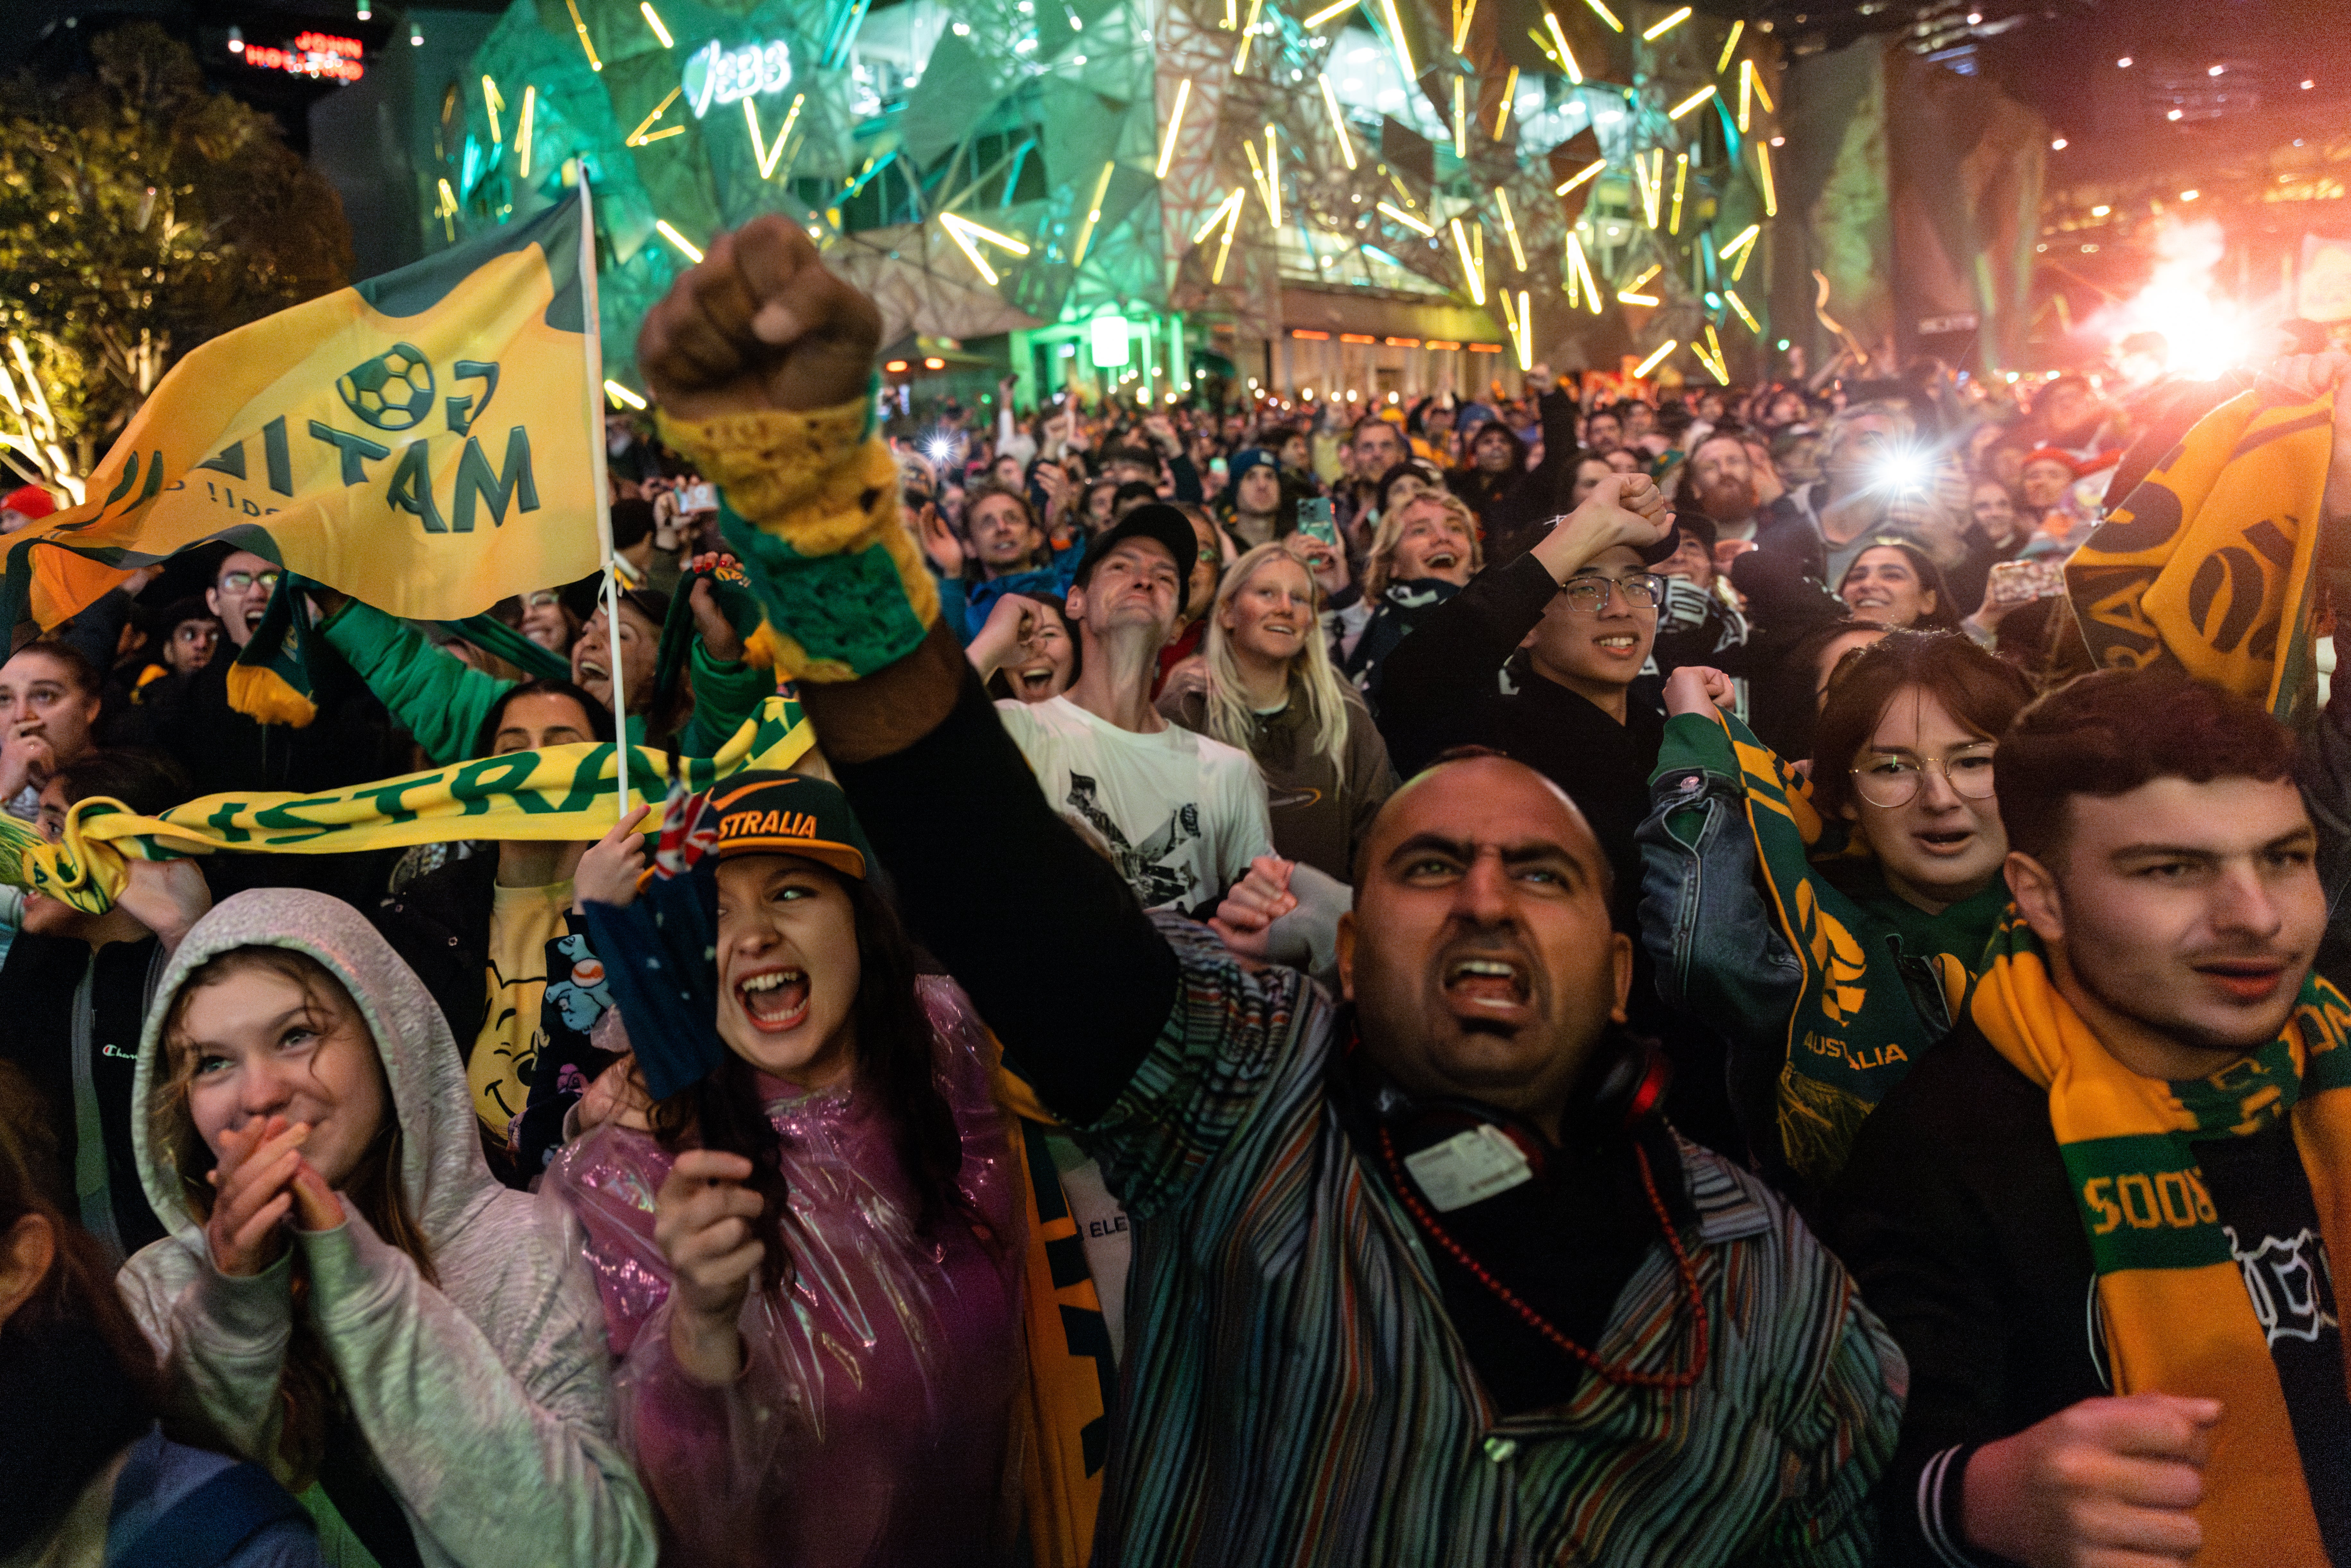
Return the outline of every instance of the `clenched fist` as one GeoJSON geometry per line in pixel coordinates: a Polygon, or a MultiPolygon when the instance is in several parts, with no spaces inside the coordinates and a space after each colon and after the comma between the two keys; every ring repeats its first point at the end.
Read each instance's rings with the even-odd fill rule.
{"type": "Polygon", "coordinates": [[[646,317],[637,342],[638,361],[654,400],[674,418],[697,420],[764,410],[801,411],[838,406],[865,392],[880,339],[881,317],[872,299],[827,270],[802,228],[769,214],[713,241],[705,259],[684,275],[646,317]]]}

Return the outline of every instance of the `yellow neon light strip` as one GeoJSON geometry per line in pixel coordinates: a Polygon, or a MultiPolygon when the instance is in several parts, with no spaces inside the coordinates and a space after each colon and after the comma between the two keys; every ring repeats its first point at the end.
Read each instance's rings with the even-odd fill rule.
{"type": "Polygon", "coordinates": [[[1570,68],[1568,62],[1562,59],[1553,44],[1540,32],[1531,28],[1527,35],[1548,57],[1563,70],[1570,68]]]}
{"type": "Polygon", "coordinates": [[[1110,180],[1115,169],[1115,161],[1103,164],[1089,205],[1089,210],[1073,248],[1072,267],[1081,265],[1096,225],[1101,219],[1102,204],[1110,180]]]}
{"type": "Polygon", "coordinates": [[[1585,0],[1588,6],[1614,31],[1620,33],[1625,31],[1624,24],[1618,19],[1602,0],[1585,0]]]}
{"type": "Polygon", "coordinates": [[[1242,208],[1241,190],[1236,187],[1230,204],[1230,212],[1226,221],[1211,277],[1212,286],[1221,285],[1229,252],[1235,235],[1242,208]]]}
{"type": "Polygon", "coordinates": [[[1457,73],[1453,84],[1453,139],[1457,159],[1466,160],[1468,126],[1466,104],[1466,76],[1457,73]]]}
{"type": "Polygon", "coordinates": [[[1521,289],[1520,293],[1520,320],[1522,340],[1520,346],[1520,362],[1521,371],[1531,369],[1533,343],[1533,326],[1531,314],[1531,302],[1528,291],[1521,289]]]}
{"type": "Polygon", "coordinates": [[[576,34],[594,72],[601,73],[604,66],[597,55],[575,0],[565,0],[575,26],[576,34]]]}
{"type": "Polygon", "coordinates": [[[674,39],[649,0],[641,0],[640,9],[648,25],[666,50],[674,47],[674,39]]]}
{"type": "Polygon", "coordinates": [[[1760,336],[1761,329],[1759,322],[1735,291],[1725,288],[1722,296],[1750,331],[1760,336]]]}
{"type": "Polygon", "coordinates": [[[1594,161],[1555,189],[1554,195],[1563,195],[1593,179],[1605,169],[1607,161],[1604,158],[1594,161]]]}
{"type": "Polygon", "coordinates": [[[517,142],[519,160],[519,176],[528,179],[532,157],[532,131],[535,110],[536,86],[527,86],[517,132],[517,142]]]}
{"type": "MultiPolygon", "coordinates": [[[[1232,69],[1237,74],[1245,69],[1261,6],[1261,0],[1250,0],[1247,21],[1243,24],[1241,40],[1236,50],[1232,69]]],[[[1232,6],[1228,0],[1228,11],[1232,6]]]]}
{"type": "Polygon", "coordinates": [[[1205,221],[1192,235],[1190,243],[1196,246],[1201,243],[1218,225],[1226,220],[1230,210],[1242,201],[1245,187],[1236,186],[1207,215],[1205,221]]]}
{"type": "Polygon", "coordinates": [[[1468,242],[1459,218],[1450,220],[1450,231],[1461,261],[1474,304],[1483,307],[1486,298],[1484,281],[1479,268],[1473,260],[1468,242]]]}
{"type": "MultiPolygon", "coordinates": [[[[632,147],[642,146],[651,140],[647,133],[666,110],[683,93],[681,86],[673,88],[655,108],[625,140],[624,145],[632,147]]],[[[682,125],[664,133],[668,134],[683,131],[682,125]]]]}
{"type": "Polygon", "coordinates": [[[1740,81],[1740,99],[1738,123],[1741,133],[1750,131],[1752,93],[1754,83],[1753,64],[1751,60],[1742,60],[1740,81]]]}
{"type": "Polygon", "coordinates": [[[1645,41],[1653,42],[1690,17],[1692,14],[1692,6],[1683,5],[1645,30],[1642,36],[1645,41]]]}
{"type": "Polygon", "coordinates": [[[1384,214],[1426,237],[1434,237],[1437,231],[1432,225],[1383,199],[1375,204],[1375,210],[1384,214]]]}
{"type": "Polygon", "coordinates": [[[1319,77],[1321,89],[1347,170],[1353,171],[1357,166],[1357,160],[1333,89],[1326,74],[1319,77]]]}
{"type": "Polygon", "coordinates": [[[1761,80],[1761,73],[1750,57],[1746,63],[1748,71],[1753,81],[1755,96],[1767,113],[1776,112],[1776,108],[1761,80]]]}
{"type": "Polygon", "coordinates": [[[1458,54],[1463,50],[1479,0],[1467,0],[1466,5],[1459,0],[1456,0],[1458,10],[1452,41],[1453,51],[1458,54]]]}
{"type": "Polygon", "coordinates": [[[705,259],[705,253],[686,238],[664,219],[656,221],[656,229],[692,262],[698,264],[705,259]]]}
{"type": "MultiPolygon", "coordinates": [[[[1713,323],[1708,323],[1705,329],[1708,341],[1716,367],[1723,367],[1727,365],[1723,349],[1713,323]]],[[[1728,376],[1719,368],[1718,374],[1728,384],[1728,376]]]]}
{"type": "Polygon", "coordinates": [[[1522,273],[1528,269],[1528,265],[1515,224],[1506,190],[1497,185],[1494,192],[1516,268],[1522,273]]]}
{"type": "Polygon", "coordinates": [[[1405,37],[1395,0],[1383,0],[1383,7],[1385,13],[1391,39],[1406,83],[1416,80],[1417,72],[1410,55],[1408,46],[1405,37]]]}
{"type": "Polygon", "coordinates": [[[1657,226],[1660,208],[1664,198],[1663,167],[1665,150],[1659,147],[1654,150],[1653,160],[1649,172],[1647,218],[1648,226],[1654,229],[1657,226]]]}
{"type": "Polygon", "coordinates": [[[1155,177],[1165,180],[1172,159],[1192,85],[1190,77],[1181,80],[1155,165],[1155,177]]]}
{"type": "Polygon", "coordinates": [[[503,136],[498,112],[507,105],[491,75],[484,74],[481,78],[486,106],[490,120],[494,146],[502,145],[503,136]]]}
{"type": "Polygon", "coordinates": [[[1776,216],[1777,211],[1776,194],[1768,146],[1764,141],[1757,141],[1755,146],[1767,216],[1776,216]]]}
{"type": "Polygon", "coordinates": [[[1743,31],[1745,22],[1742,18],[1735,20],[1723,47],[1717,68],[1718,76],[1728,68],[1743,31]]]}
{"type": "Polygon", "coordinates": [[[1669,111],[1669,119],[1677,120],[1715,96],[1717,89],[1713,84],[1709,84],[1702,89],[1691,95],[1669,111]]]}
{"type": "Polygon", "coordinates": [[[1266,169],[1253,141],[1245,140],[1242,144],[1250,167],[1251,180],[1268,214],[1270,221],[1279,225],[1278,206],[1268,190],[1266,169]]]}
{"type": "Polygon", "coordinates": [[[606,379],[602,383],[604,392],[615,403],[624,405],[633,410],[643,411],[648,405],[644,399],[627,387],[611,379],[606,379]]]}
{"type": "Polygon", "coordinates": [[[1276,136],[1276,127],[1270,122],[1264,127],[1266,145],[1267,179],[1270,200],[1270,220],[1278,226],[1281,221],[1280,191],[1280,173],[1276,136]]]}
{"type": "Polygon", "coordinates": [[[1604,309],[1602,298],[1578,235],[1571,231],[1568,236],[1571,274],[1581,280],[1582,293],[1591,314],[1601,315],[1604,309]]]}
{"type": "Polygon", "coordinates": [[[1498,141],[1501,140],[1513,106],[1516,87],[1520,74],[1520,67],[1512,66],[1509,71],[1493,132],[1493,140],[1498,141]]]}
{"type": "Polygon", "coordinates": [[[1031,248],[1026,242],[992,229],[956,214],[943,214],[940,220],[1017,255],[1028,256],[1031,248]]]}
{"type": "Polygon", "coordinates": [[[1317,26],[1359,4],[1361,0],[1339,0],[1334,4],[1306,18],[1301,25],[1305,28],[1312,28],[1317,26]]]}
{"type": "Polygon", "coordinates": [[[1669,234],[1677,235],[1682,214],[1689,160],[1688,154],[1685,152],[1677,155],[1677,169],[1670,210],[1669,234]]]}
{"type": "Polygon", "coordinates": [[[1556,49],[1556,55],[1570,76],[1572,83],[1582,84],[1585,78],[1555,15],[1546,10],[1543,18],[1556,49]]]}
{"type": "Polygon", "coordinates": [[[450,241],[454,242],[454,216],[458,208],[457,200],[447,178],[440,178],[438,183],[441,199],[437,213],[444,223],[444,234],[450,241]]]}
{"type": "Polygon", "coordinates": [[[1670,340],[1654,351],[1637,366],[1634,373],[1634,379],[1643,379],[1679,346],[1677,340],[1670,340]]]}

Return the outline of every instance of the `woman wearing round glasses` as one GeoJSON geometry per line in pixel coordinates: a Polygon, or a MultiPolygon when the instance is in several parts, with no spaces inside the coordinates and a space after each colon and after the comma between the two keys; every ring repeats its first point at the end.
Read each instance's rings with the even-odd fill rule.
{"type": "Polygon", "coordinates": [[[1846,656],[1833,675],[1817,728],[1809,783],[1716,707],[1729,687],[1720,673],[1695,665],[1677,672],[1666,688],[1669,718],[1656,775],[1654,815],[1643,826],[1643,932],[1669,998],[1729,1038],[1731,1100],[1754,1152],[1785,1190],[1817,1196],[1841,1168],[1861,1122],[1922,1053],[1949,1031],[1957,1003],[2010,901],[2001,872],[2008,846],[1995,795],[1997,738],[2034,694],[2025,675],[1957,633],[1897,631],[1846,656]]]}

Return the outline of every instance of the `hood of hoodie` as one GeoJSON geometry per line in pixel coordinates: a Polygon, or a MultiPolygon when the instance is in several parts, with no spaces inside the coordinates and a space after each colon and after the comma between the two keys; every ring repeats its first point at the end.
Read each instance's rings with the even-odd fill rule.
{"type": "Polygon", "coordinates": [[[201,1248],[202,1222],[183,1199],[181,1182],[148,1136],[152,1105],[170,1082],[162,1030],[176,995],[193,971],[221,953],[246,946],[275,946],[307,955],[323,965],[350,994],[377,1045],[402,1134],[402,1176],[406,1201],[431,1244],[438,1245],[459,1229],[474,1209],[502,1190],[490,1174],[480,1145],[464,1064],[444,1016],[421,980],[360,912],[339,899],[307,890],[272,888],[242,892],[216,906],[193,926],[164,971],[141,1035],[134,1083],[133,1147],[142,1184],[154,1212],[181,1241],[201,1248]]]}

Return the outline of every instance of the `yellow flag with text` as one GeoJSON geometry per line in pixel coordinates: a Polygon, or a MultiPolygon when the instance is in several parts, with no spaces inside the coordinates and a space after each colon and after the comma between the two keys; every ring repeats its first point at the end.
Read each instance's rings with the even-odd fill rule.
{"type": "Polygon", "coordinates": [[[575,192],[556,206],[394,271],[233,330],[193,350],[165,376],[88,483],[89,501],[6,537],[4,625],[30,615],[46,629],[89,604],[131,571],[207,541],[227,541],[400,617],[455,620],[482,612],[507,595],[575,580],[601,564],[593,444],[603,439],[591,367],[598,362],[592,258],[584,196],[575,192]]]}

